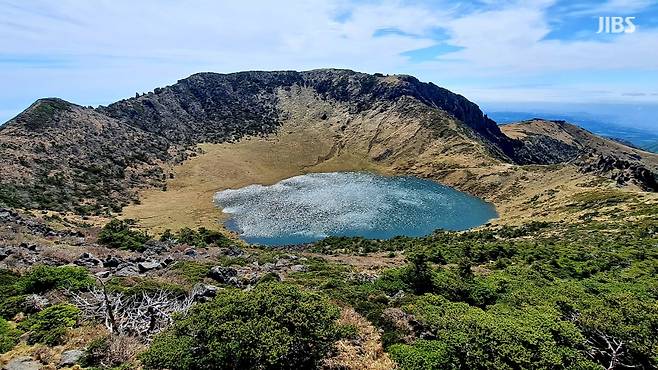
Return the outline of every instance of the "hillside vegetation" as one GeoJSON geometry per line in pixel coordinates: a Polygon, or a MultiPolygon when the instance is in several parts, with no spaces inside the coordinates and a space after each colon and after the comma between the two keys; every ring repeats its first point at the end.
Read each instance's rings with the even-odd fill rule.
{"type": "Polygon", "coordinates": [[[76,224],[73,218],[45,218],[16,214],[3,224],[2,235],[11,246],[3,262],[9,270],[1,270],[0,340],[6,353],[0,359],[6,365],[25,355],[41,366],[60,363],[70,350],[82,350],[78,363],[90,368],[192,369],[206,363],[205,368],[288,368],[365,369],[539,369],[552,368],[595,369],[654,368],[658,366],[657,317],[658,222],[656,205],[594,192],[573,199],[573,209],[587,203],[604,213],[624,203],[629,207],[610,221],[585,220],[579,223],[530,223],[516,227],[496,227],[462,233],[440,232],[421,238],[400,237],[382,241],[357,238],[330,238],[302,248],[285,249],[246,248],[200,229],[169,232],[155,240],[116,223],[102,228],[103,239],[96,239],[97,228],[76,224]],[[101,292],[123,303],[108,320],[101,292]],[[143,316],[131,316],[132,305],[158,301],[158,311],[141,311],[143,316]],[[18,236],[39,245],[35,248],[20,245],[18,236]],[[80,267],[49,267],[73,262],[80,267]],[[46,264],[31,266],[30,259],[46,264]],[[142,247],[132,250],[136,240],[142,247]]]}

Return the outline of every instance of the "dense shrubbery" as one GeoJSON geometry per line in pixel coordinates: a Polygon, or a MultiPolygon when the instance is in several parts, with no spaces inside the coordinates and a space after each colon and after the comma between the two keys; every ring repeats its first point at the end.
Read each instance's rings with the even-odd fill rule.
{"type": "Polygon", "coordinates": [[[582,369],[597,369],[596,364],[586,359],[583,351],[585,339],[573,323],[561,320],[561,314],[558,310],[545,307],[526,307],[518,309],[503,305],[495,305],[485,310],[462,303],[453,303],[440,296],[426,295],[409,308],[428,330],[436,334],[436,338],[420,340],[412,345],[398,344],[391,346],[392,357],[405,369],[444,369],[448,368],[475,369],[538,369],[571,367],[582,369]]]}
{"type": "Polygon", "coordinates": [[[12,328],[8,322],[2,318],[0,318],[0,354],[1,354],[10,350],[15,346],[21,333],[19,330],[12,328]]]}
{"type": "Polygon", "coordinates": [[[55,289],[63,289],[73,291],[84,289],[94,284],[94,280],[86,269],[81,267],[67,266],[56,267],[43,265],[39,265],[34,267],[22,276],[6,270],[0,270],[0,317],[7,319],[11,319],[17,314],[21,312],[28,314],[32,313],[33,308],[26,305],[26,299],[29,294],[38,294],[55,289]]]}
{"type": "Polygon", "coordinates": [[[99,242],[113,248],[117,248],[130,250],[141,251],[145,249],[144,245],[150,238],[146,232],[131,229],[132,222],[123,220],[113,219],[103,227],[98,237],[99,242]]]}
{"type": "Polygon", "coordinates": [[[61,344],[67,332],[68,328],[75,326],[80,312],[75,306],[68,304],[57,304],[49,307],[29,317],[24,321],[19,324],[19,328],[30,333],[28,343],[32,344],[37,343],[43,343],[52,346],[61,344]]]}
{"type": "Polygon", "coordinates": [[[29,294],[39,294],[56,289],[74,291],[90,287],[94,282],[87,270],[83,268],[68,266],[54,267],[41,265],[34,267],[22,276],[6,270],[0,270],[0,346],[3,352],[12,348],[15,344],[20,331],[30,332],[28,343],[43,343],[49,345],[55,345],[61,343],[67,332],[68,328],[73,326],[77,323],[78,310],[74,306],[66,304],[59,304],[47,307],[41,311],[28,303],[29,294]],[[18,324],[18,330],[12,329],[5,320],[10,320],[20,313],[28,314],[26,319],[18,324]]]}
{"type": "Polygon", "coordinates": [[[291,286],[271,283],[261,285],[248,292],[231,290],[220,293],[212,302],[196,306],[186,315],[178,319],[171,329],[157,336],[150,348],[142,357],[143,364],[150,369],[228,369],[258,368],[262,369],[311,368],[330,350],[340,331],[336,323],[338,309],[316,294],[307,293],[291,286]]]}
{"type": "Polygon", "coordinates": [[[223,233],[217,231],[209,230],[203,227],[201,227],[196,230],[186,227],[179,230],[176,234],[168,229],[160,236],[161,241],[174,241],[196,247],[205,247],[210,246],[227,247],[233,245],[234,243],[231,239],[227,238],[223,233]]]}
{"type": "Polygon", "coordinates": [[[16,289],[23,293],[39,293],[54,289],[58,289],[79,290],[90,286],[94,284],[94,280],[86,269],[81,267],[67,266],[54,267],[52,266],[40,265],[34,267],[17,281],[16,289]]]}
{"type": "Polygon", "coordinates": [[[350,305],[384,331],[382,338],[385,346],[403,369],[468,368],[608,368],[614,362],[616,367],[658,368],[658,248],[658,223],[655,217],[636,223],[617,222],[570,225],[534,223],[523,226],[463,233],[439,232],[424,238],[401,238],[385,241],[367,241],[357,238],[350,245],[350,238],[332,238],[319,243],[315,250],[327,253],[361,253],[365,245],[372,250],[404,250],[408,262],[406,266],[385,271],[375,280],[354,281],[347,275],[334,271],[313,271],[295,276],[297,283],[320,290],[350,305]],[[413,318],[413,331],[409,332],[385,317],[385,309],[400,308],[413,318]],[[608,347],[608,342],[620,347],[616,353],[608,347]],[[410,336],[417,340],[408,342],[410,336]]]}

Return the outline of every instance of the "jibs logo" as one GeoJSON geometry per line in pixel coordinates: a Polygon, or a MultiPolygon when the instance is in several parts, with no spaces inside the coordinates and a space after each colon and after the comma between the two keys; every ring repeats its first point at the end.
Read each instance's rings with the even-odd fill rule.
{"type": "Polygon", "coordinates": [[[599,28],[596,34],[605,33],[632,33],[636,31],[636,27],[633,21],[636,17],[621,17],[615,16],[613,17],[607,16],[605,17],[599,17],[599,28]]]}

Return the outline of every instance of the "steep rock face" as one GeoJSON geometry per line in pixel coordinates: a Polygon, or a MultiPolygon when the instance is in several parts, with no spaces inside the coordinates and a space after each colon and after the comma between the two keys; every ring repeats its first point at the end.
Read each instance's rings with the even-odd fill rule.
{"type": "Polygon", "coordinates": [[[501,156],[513,156],[513,142],[503,135],[495,123],[487,118],[476,105],[465,98],[430,83],[423,83],[410,76],[394,76],[372,75],[346,70],[323,69],[303,72],[288,71],[272,72],[242,72],[231,74],[201,73],[179,81],[175,84],[138,97],[118,102],[98,110],[104,114],[166,137],[176,142],[193,143],[204,141],[220,142],[238,139],[245,135],[266,134],[274,132],[281,121],[277,107],[277,89],[289,90],[293,86],[313,88],[322,98],[348,104],[352,113],[364,112],[383,102],[394,102],[403,97],[411,97],[426,105],[446,112],[465,124],[494,145],[494,151],[501,156]]]}

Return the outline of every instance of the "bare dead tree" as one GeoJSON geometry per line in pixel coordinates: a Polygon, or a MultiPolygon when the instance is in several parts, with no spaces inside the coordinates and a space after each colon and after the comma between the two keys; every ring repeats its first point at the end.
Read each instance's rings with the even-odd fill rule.
{"type": "Polygon", "coordinates": [[[639,368],[639,365],[632,365],[624,362],[623,358],[627,350],[627,343],[613,336],[595,328],[583,328],[580,319],[580,313],[574,310],[567,315],[566,318],[581,328],[586,340],[585,344],[587,348],[587,355],[593,360],[605,365],[607,362],[606,370],[627,369],[639,368]]]}
{"type": "Polygon", "coordinates": [[[194,290],[187,296],[181,297],[164,290],[159,290],[131,295],[118,292],[108,292],[104,283],[100,288],[95,287],[85,292],[70,293],[74,304],[81,310],[85,318],[89,320],[103,322],[105,326],[111,333],[141,338],[147,341],[151,339],[153,335],[168,327],[173,321],[173,314],[185,312],[193,305],[198,291],[194,290]]]}

